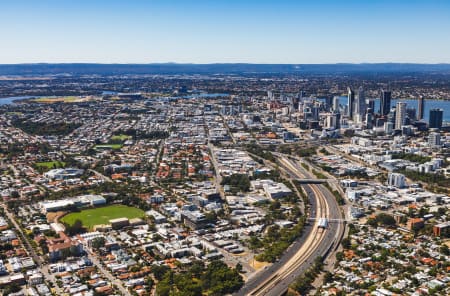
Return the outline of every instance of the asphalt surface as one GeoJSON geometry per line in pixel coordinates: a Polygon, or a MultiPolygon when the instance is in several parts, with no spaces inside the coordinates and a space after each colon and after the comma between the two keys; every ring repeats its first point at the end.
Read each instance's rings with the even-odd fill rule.
{"type": "MultiPolygon", "coordinates": [[[[276,280],[272,284],[267,287],[262,295],[269,295],[274,296],[283,295],[287,290],[290,284],[294,282],[296,278],[305,272],[313,263],[316,257],[325,257],[333,250],[338,247],[344,228],[340,223],[336,223],[330,222],[327,230],[320,230],[326,232],[322,240],[317,247],[306,259],[303,263],[286,276],[276,280]]],[[[259,273],[249,280],[235,295],[243,296],[249,294],[278,273],[278,272],[301,248],[309,235],[313,235],[318,230],[311,226],[315,224],[310,222],[304,229],[303,234],[288,248],[283,256],[275,263],[259,273]]],[[[316,186],[318,190],[322,193],[328,205],[329,212],[327,216],[328,219],[342,219],[340,208],[333,195],[322,185],[302,185],[308,196],[310,206],[309,217],[315,217],[318,209],[317,197],[315,195],[311,186],[316,186]]],[[[289,175],[299,178],[303,175],[308,176],[309,174],[302,168],[295,164],[296,172],[287,170],[289,175]]]]}

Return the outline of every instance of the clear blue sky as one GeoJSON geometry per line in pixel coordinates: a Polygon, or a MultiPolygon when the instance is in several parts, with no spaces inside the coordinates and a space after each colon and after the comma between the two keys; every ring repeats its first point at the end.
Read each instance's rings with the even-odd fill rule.
{"type": "Polygon", "coordinates": [[[141,0],[71,0],[0,0],[0,63],[57,62],[143,63],[160,62],[212,63],[217,62],[284,63],[393,62],[450,63],[450,1],[425,0],[421,1],[377,0],[334,1],[328,0],[279,0],[275,1],[255,0],[212,0],[206,1],[184,0],[141,0]]]}

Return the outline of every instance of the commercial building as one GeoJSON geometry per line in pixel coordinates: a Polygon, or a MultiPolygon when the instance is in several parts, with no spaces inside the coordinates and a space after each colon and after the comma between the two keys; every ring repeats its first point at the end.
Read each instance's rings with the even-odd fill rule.
{"type": "Polygon", "coordinates": [[[355,95],[352,89],[349,86],[348,91],[348,95],[347,108],[348,106],[347,112],[348,110],[347,114],[349,118],[353,118],[354,107],[355,95]]]}
{"type": "Polygon", "coordinates": [[[389,113],[391,106],[391,91],[389,91],[381,90],[380,95],[380,114],[382,115],[386,115],[389,113]]]}
{"type": "Polygon", "coordinates": [[[120,229],[129,225],[130,224],[129,219],[124,217],[125,218],[118,218],[109,220],[109,222],[111,225],[112,229],[116,229],[114,230],[120,229]]]}
{"type": "Polygon", "coordinates": [[[443,109],[439,109],[435,108],[434,109],[430,109],[429,118],[429,128],[436,128],[440,129],[442,128],[443,114],[443,109]]]}
{"type": "Polygon", "coordinates": [[[428,137],[428,143],[430,147],[436,147],[441,146],[441,138],[440,133],[436,132],[431,132],[428,137]]]}
{"type": "Polygon", "coordinates": [[[406,103],[404,102],[397,102],[396,107],[395,125],[395,129],[398,130],[400,130],[403,125],[405,124],[406,114],[406,103]]]}
{"type": "Polygon", "coordinates": [[[391,186],[399,188],[404,188],[406,184],[406,180],[404,175],[399,173],[390,173],[388,176],[388,185],[391,186]]]}
{"type": "Polygon", "coordinates": [[[424,97],[420,96],[422,97],[419,97],[418,102],[417,116],[417,120],[419,120],[423,119],[424,115],[425,101],[424,97]]]}

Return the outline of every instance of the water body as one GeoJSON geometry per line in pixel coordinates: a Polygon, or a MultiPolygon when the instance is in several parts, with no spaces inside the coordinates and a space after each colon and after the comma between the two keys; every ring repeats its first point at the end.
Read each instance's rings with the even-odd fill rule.
{"type": "MultiPolygon", "coordinates": [[[[443,121],[450,122],[450,101],[446,100],[429,100],[425,99],[425,104],[424,117],[425,121],[429,121],[429,110],[434,108],[438,108],[443,109],[443,121]]],[[[391,99],[391,107],[395,107],[398,100],[407,104],[407,108],[410,107],[415,108],[417,113],[418,107],[418,100],[410,99],[391,99]]],[[[340,96],[339,99],[340,105],[343,106],[347,105],[347,100],[348,100],[347,96],[340,96]]],[[[378,99],[374,99],[375,103],[375,112],[378,113],[380,108],[380,99],[376,98],[378,99]]]]}
{"type": "Polygon", "coordinates": [[[183,98],[188,98],[186,99],[195,98],[208,98],[221,97],[225,97],[229,96],[229,94],[221,93],[198,93],[200,94],[195,94],[191,95],[183,96],[183,98]]]}
{"type": "Polygon", "coordinates": [[[14,97],[10,97],[0,98],[0,105],[6,105],[14,103],[14,101],[19,100],[31,98],[33,96],[18,96],[14,97]]]}

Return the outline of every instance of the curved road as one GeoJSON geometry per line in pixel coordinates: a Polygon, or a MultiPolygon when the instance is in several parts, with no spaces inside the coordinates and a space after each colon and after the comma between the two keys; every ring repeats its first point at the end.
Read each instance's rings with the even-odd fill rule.
{"type": "MultiPolygon", "coordinates": [[[[287,250],[281,259],[268,268],[249,280],[244,286],[236,295],[265,295],[276,296],[284,294],[287,290],[289,285],[300,275],[304,273],[313,263],[316,257],[326,257],[328,253],[338,246],[344,230],[344,227],[339,223],[329,223],[328,229],[319,229],[316,222],[306,225],[302,236],[293,243],[287,250]]],[[[325,217],[329,219],[341,219],[341,211],[333,195],[322,185],[315,185],[303,185],[309,199],[310,207],[310,217],[321,218],[325,217]]],[[[288,173],[292,178],[299,179],[303,179],[309,174],[296,164],[285,158],[281,157],[279,158],[282,169],[288,173]]]]}

